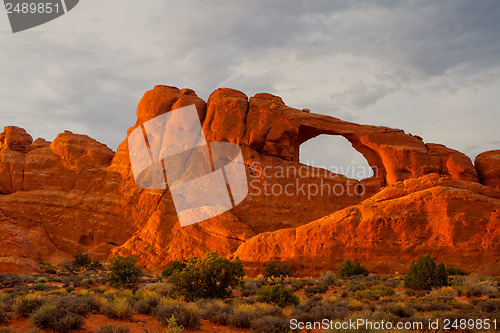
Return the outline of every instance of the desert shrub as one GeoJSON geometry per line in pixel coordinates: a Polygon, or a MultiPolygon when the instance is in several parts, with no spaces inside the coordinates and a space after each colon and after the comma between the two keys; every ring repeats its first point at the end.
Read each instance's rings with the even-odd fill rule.
{"type": "Polygon", "coordinates": [[[129,333],[129,329],[128,326],[118,326],[110,324],[106,324],[104,325],[100,325],[96,331],[94,332],[99,333],[129,333]]]}
{"type": "Polygon", "coordinates": [[[123,298],[118,298],[107,304],[103,309],[103,313],[110,318],[114,318],[122,320],[126,320],[131,319],[134,314],[133,308],[130,304],[127,299],[123,298]]]}
{"type": "Polygon", "coordinates": [[[412,261],[409,271],[405,278],[405,286],[414,289],[430,289],[433,287],[448,286],[448,276],[444,264],[436,265],[433,259],[428,255],[422,255],[417,262],[412,261]]]}
{"type": "Polygon", "coordinates": [[[83,326],[84,322],[84,318],[82,316],[72,313],[67,313],[54,323],[53,329],[58,332],[68,332],[72,330],[78,329],[83,326]]]}
{"type": "Polygon", "coordinates": [[[208,320],[213,323],[218,324],[226,325],[229,317],[232,312],[232,307],[221,300],[203,300],[199,305],[201,315],[203,319],[208,320]]]}
{"type": "Polygon", "coordinates": [[[228,324],[240,328],[250,328],[253,320],[259,317],[259,312],[258,314],[257,308],[252,305],[248,304],[239,304],[233,311],[230,315],[228,319],[228,324]]]}
{"type": "Polygon", "coordinates": [[[403,291],[403,295],[411,297],[416,295],[415,291],[413,290],[408,289],[403,291]]]}
{"type": "Polygon", "coordinates": [[[449,276],[462,276],[466,274],[460,269],[451,267],[450,267],[446,267],[446,272],[448,275],[449,276]]]}
{"type": "Polygon", "coordinates": [[[64,311],[70,312],[81,315],[86,315],[91,309],[89,303],[89,299],[84,297],[70,296],[65,296],[59,298],[53,301],[57,304],[59,310],[64,311]]]}
{"type": "Polygon", "coordinates": [[[415,310],[410,304],[406,303],[399,302],[397,303],[389,303],[385,304],[382,308],[384,312],[392,313],[393,314],[401,318],[407,318],[412,317],[413,313],[414,314],[415,310]]]}
{"type": "Polygon", "coordinates": [[[27,317],[39,308],[44,304],[44,300],[40,297],[27,295],[27,296],[21,299],[17,304],[15,308],[18,313],[22,316],[27,317]]]}
{"type": "Polygon", "coordinates": [[[142,270],[136,266],[136,259],[133,257],[127,257],[117,256],[110,261],[110,272],[108,275],[108,280],[112,286],[131,286],[135,285],[143,274],[142,270]]]}
{"type": "Polygon", "coordinates": [[[311,296],[317,294],[321,294],[325,293],[328,289],[328,285],[321,281],[319,281],[314,284],[315,285],[305,287],[304,290],[305,294],[310,297],[311,296]]]}
{"type": "Polygon", "coordinates": [[[45,283],[36,283],[32,285],[30,289],[37,291],[46,291],[51,289],[55,289],[56,288],[50,285],[45,283]]]}
{"type": "Polygon", "coordinates": [[[189,258],[186,262],[186,267],[181,271],[175,270],[168,280],[174,285],[176,291],[190,301],[202,298],[223,298],[229,296],[230,292],[229,288],[237,286],[239,281],[245,274],[241,261],[237,258],[233,261],[220,256],[216,253],[206,253],[200,258],[189,258]]]}
{"type": "Polygon", "coordinates": [[[490,280],[484,280],[483,282],[480,276],[473,274],[465,277],[464,281],[461,286],[463,293],[470,297],[486,296],[490,297],[496,294],[498,289],[495,287],[494,282],[490,280]]]}
{"type": "Polygon", "coordinates": [[[155,309],[158,305],[160,300],[156,297],[146,297],[148,298],[141,299],[134,303],[134,309],[137,313],[142,314],[148,315],[152,314],[155,309]]]}
{"type": "Polygon", "coordinates": [[[30,319],[33,324],[37,327],[43,329],[53,329],[58,332],[68,332],[69,330],[76,329],[80,328],[84,324],[84,320],[82,316],[69,312],[59,309],[56,304],[48,303],[43,305],[37,310],[31,314],[30,319]]]}
{"type": "Polygon", "coordinates": [[[88,301],[89,311],[89,312],[94,313],[101,313],[105,310],[104,309],[108,304],[108,299],[101,296],[96,296],[96,295],[89,297],[88,301]]]}
{"type": "Polygon", "coordinates": [[[363,266],[358,262],[352,263],[351,259],[346,259],[342,266],[340,268],[337,273],[337,276],[342,278],[354,276],[358,275],[362,275],[366,276],[368,275],[368,271],[365,266],[363,266]]]}
{"type": "Polygon", "coordinates": [[[167,320],[167,324],[168,328],[165,331],[165,333],[180,333],[184,331],[184,330],[183,326],[178,324],[177,321],[174,316],[172,316],[167,320]]]}
{"type": "Polygon", "coordinates": [[[247,297],[253,295],[255,295],[258,289],[262,287],[262,283],[263,284],[261,280],[248,280],[246,281],[242,281],[241,286],[241,290],[242,296],[247,297]]]}
{"type": "Polygon", "coordinates": [[[266,286],[262,288],[257,291],[257,300],[261,302],[271,303],[283,307],[289,305],[298,305],[300,300],[298,299],[300,298],[288,289],[278,284],[279,285],[266,286]]]}
{"type": "Polygon", "coordinates": [[[289,282],[290,286],[293,291],[296,291],[301,289],[305,287],[306,286],[306,282],[302,279],[290,279],[289,282]]]}
{"type": "MultiPolygon", "coordinates": [[[[449,286],[446,286],[436,290],[434,292],[442,297],[449,298],[454,298],[458,296],[458,290],[454,288],[449,286]]],[[[432,296],[432,293],[431,294],[432,296]]]]}
{"type": "Polygon", "coordinates": [[[325,303],[321,301],[321,297],[312,297],[307,303],[301,304],[295,307],[293,311],[292,318],[296,318],[299,322],[309,322],[320,321],[324,319],[343,319],[347,316],[349,312],[346,305],[342,302],[338,301],[334,303],[325,303]]]}
{"type": "Polygon", "coordinates": [[[79,252],[74,254],[72,263],[73,267],[78,268],[87,268],[92,263],[92,259],[89,254],[90,253],[83,253],[79,252]]]}
{"type": "Polygon", "coordinates": [[[171,261],[167,266],[162,272],[162,276],[165,277],[170,277],[176,270],[181,271],[185,268],[186,268],[186,262],[175,261],[171,261]]]}
{"type": "Polygon", "coordinates": [[[356,299],[351,299],[353,300],[350,300],[347,306],[349,310],[349,311],[354,312],[358,311],[362,311],[364,307],[362,302],[356,299]]]}
{"type": "Polygon", "coordinates": [[[157,319],[157,320],[163,324],[168,324],[168,320],[173,316],[178,324],[184,327],[193,327],[197,328],[201,326],[201,317],[199,311],[194,303],[184,303],[173,300],[165,300],[164,298],[154,311],[154,315],[157,319]]]}
{"type": "Polygon", "coordinates": [[[7,273],[3,273],[5,274],[0,274],[0,285],[4,288],[8,288],[23,283],[23,280],[19,275],[15,274],[7,273]]]}
{"type": "Polygon", "coordinates": [[[286,264],[279,262],[272,261],[265,264],[264,275],[264,276],[268,281],[273,282],[281,282],[284,278],[293,276],[293,272],[292,271],[286,264]]]}
{"type": "Polygon", "coordinates": [[[251,328],[252,332],[259,333],[286,333],[290,332],[290,329],[288,320],[284,318],[278,318],[271,316],[265,316],[260,318],[257,318],[251,321],[251,328]]]}
{"type": "Polygon", "coordinates": [[[321,274],[320,279],[328,286],[333,286],[337,284],[337,278],[336,274],[330,271],[326,271],[325,273],[321,274]]]}
{"type": "Polygon", "coordinates": [[[355,293],[356,297],[363,298],[368,298],[377,299],[380,297],[389,296],[394,294],[395,292],[393,288],[383,284],[378,284],[373,286],[368,289],[357,290],[355,293]]]}
{"type": "Polygon", "coordinates": [[[414,302],[416,303],[412,303],[412,307],[416,310],[420,312],[443,311],[451,311],[452,309],[450,306],[444,303],[440,303],[422,302],[414,302]]]}
{"type": "Polygon", "coordinates": [[[174,287],[169,283],[165,283],[159,282],[161,283],[157,283],[151,284],[148,289],[155,292],[160,296],[172,298],[174,294],[174,287]]]}
{"type": "Polygon", "coordinates": [[[484,301],[478,302],[477,306],[477,310],[482,313],[492,313],[500,310],[500,301],[496,300],[486,300],[488,301],[484,301]]]}
{"type": "Polygon", "coordinates": [[[93,260],[87,268],[89,270],[103,270],[104,268],[101,262],[97,259],[93,259],[93,260]]]}
{"type": "Polygon", "coordinates": [[[0,306],[0,324],[7,322],[9,318],[6,312],[3,307],[0,306]]]}

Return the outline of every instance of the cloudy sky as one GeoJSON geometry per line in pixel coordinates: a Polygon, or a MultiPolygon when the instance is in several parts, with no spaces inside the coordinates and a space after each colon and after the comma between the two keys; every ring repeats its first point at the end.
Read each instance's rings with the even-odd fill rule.
{"type": "MultiPolygon", "coordinates": [[[[0,126],[15,125],[23,127],[35,138],[42,137],[51,140],[64,130],[87,134],[115,149],[126,135],[126,129],[135,122],[135,108],[143,93],[158,83],[192,88],[205,100],[217,87],[229,87],[241,90],[250,96],[259,92],[269,92],[281,96],[287,105],[337,117],[350,121],[400,128],[423,137],[426,142],[437,142],[462,151],[472,158],[482,151],[500,148],[500,0],[376,1],[262,1],[252,1],[84,0],[67,15],[31,30],[12,34],[6,13],[0,13],[0,126]]],[[[302,159],[315,163],[332,165],[353,160],[349,147],[323,137],[304,144],[302,159]]]]}

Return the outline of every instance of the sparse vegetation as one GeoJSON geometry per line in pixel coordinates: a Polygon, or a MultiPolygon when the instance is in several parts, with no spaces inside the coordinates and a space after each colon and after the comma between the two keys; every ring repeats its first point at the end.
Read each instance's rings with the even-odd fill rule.
{"type": "Polygon", "coordinates": [[[113,324],[102,325],[93,331],[103,333],[128,332],[138,322],[156,317],[159,324],[152,327],[144,326],[144,331],[152,333],[178,333],[184,330],[192,331],[202,326],[202,319],[217,325],[231,326],[225,329],[230,331],[242,328],[256,332],[289,332],[289,322],[292,317],[303,322],[314,322],[326,319],[335,321],[360,318],[373,320],[419,322],[427,323],[429,319],[438,318],[461,319],[498,318],[500,311],[499,279],[477,274],[463,276],[456,274],[449,277],[447,285],[419,290],[409,289],[405,284],[405,277],[398,275],[353,275],[339,278],[332,272],[323,273],[320,277],[273,277],[281,283],[266,283],[266,278],[262,274],[256,278],[243,277],[241,262],[237,260],[231,261],[216,254],[210,254],[200,258],[192,258],[186,261],[186,266],[175,264],[167,266],[174,269],[168,279],[155,276],[139,276],[134,284],[109,285],[107,281],[112,272],[79,270],[79,274],[73,274],[57,268],[58,274],[34,274],[28,275],[0,274],[0,332],[14,332],[9,324],[27,320],[35,328],[31,333],[49,330],[56,332],[69,332],[83,325],[86,320],[95,315],[105,315],[113,319],[113,324]],[[176,285],[172,284],[171,278],[192,271],[186,276],[192,285],[200,285],[203,290],[211,290],[207,280],[214,283],[231,281],[221,293],[224,297],[217,298],[196,296],[190,297],[176,285]]]}

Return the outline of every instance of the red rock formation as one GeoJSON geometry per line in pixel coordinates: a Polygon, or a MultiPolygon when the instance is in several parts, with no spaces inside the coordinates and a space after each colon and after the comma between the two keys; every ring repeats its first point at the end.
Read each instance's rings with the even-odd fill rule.
{"type": "Polygon", "coordinates": [[[473,271],[496,275],[500,273],[500,193],[475,183],[464,182],[440,178],[434,174],[414,179],[410,179],[388,186],[379,193],[357,205],[343,209],[323,218],[295,228],[289,228],[271,232],[261,233],[242,244],[234,254],[248,264],[279,260],[287,261],[296,267],[315,272],[339,266],[347,258],[355,259],[367,265],[370,272],[406,272],[409,267],[409,263],[423,253],[427,253],[451,266],[461,268],[465,271],[473,271]]]}
{"type": "MultiPolygon", "coordinates": [[[[227,213],[188,227],[180,228],[169,191],[147,190],[137,187],[132,176],[126,138],[115,152],[87,136],[64,132],[51,143],[41,139],[34,140],[22,129],[8,126],[0,136],[0,206],[6,219],[0,230],[0,271],[36,271],[38,258],[55,263],[67,260],[77,251],[87,251],[103,260],[117,254],[137,256],[149,270],[159,270],[169,261],[216,250],[223,255],[240,255],[249,265],[272,258],[288,260],[302,267],[316,261],[317,269],[334,268],[345,257],[373,260],[372,268],[383,272],[401,268],[418,253],[429,252],[437,256],[450,255],[460,268],[496,272],[493,256],[498,254],[498,191],[479,185],[477,173],[469,158],[457,151],[435,144],[425,144],[420,138],[396,129],[356,124],[288,107],[279,97],[268,94],[258,94],[251,98],[238,91],[224,88],[216,90],[205,103],[191,90],[157,85],[153,90],[146,92],[137,107],[137,122],[128,132],[148,120],[176,108],[195,104],[208,141],[229,141],[242,146],[249,182],[249,196],[239,205],[227,213]],[[302,143],[320,134],[344,136],[364,156],[375,171],[375,176],[360,182],[299,163],[299,148],[302,143]],[[457,253],[464,253],[465,259],[460,261],[457,253]],[[395,252],[403,255],[394,259],[395,252]]],[[[476,162],[483,184],[496,184],[494,158],[477,157],[476,162]]]]}
{"type": "Polygon", "coordinates": [[[484,152],[478,155],[475,160],[475,165],[477,169],[482,184],[498,189],[500,189],[500,150],[495,150],[491,151],[484,152]]]}

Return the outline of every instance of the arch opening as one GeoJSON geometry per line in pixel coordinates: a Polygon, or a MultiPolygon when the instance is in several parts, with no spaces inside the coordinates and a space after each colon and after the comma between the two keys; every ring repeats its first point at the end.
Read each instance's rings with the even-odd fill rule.
{"type": "Polygon", "coordinates": [[[347,139],[340,135],[320,135],[306,141],[299,146],[299,161],[304,164],[325,169],[337,174],[345,175],[348,178],[360,180],[373,177],[374,173],[368,162],[362,154],[355,149],[347,139]]]}

